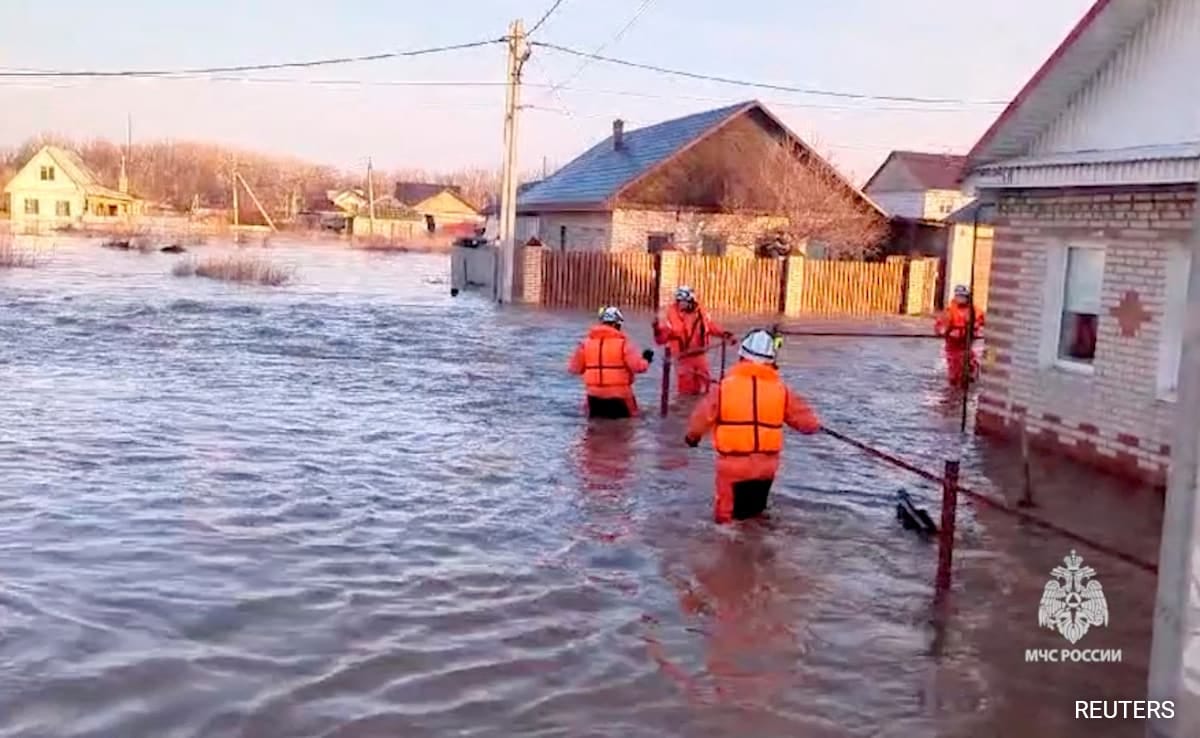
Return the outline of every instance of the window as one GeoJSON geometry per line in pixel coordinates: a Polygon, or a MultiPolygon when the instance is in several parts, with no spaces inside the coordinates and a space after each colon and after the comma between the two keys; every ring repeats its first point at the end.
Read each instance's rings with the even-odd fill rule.
{"type": "Polygon", "coordinates": [[[714,256],[724,256],[726,251],[726,242],[723,237],[714,235],[703,235],[701,239],[701,251],[703,255],[714,256]]]}
{"type": "Polygon", "coordinates": [[[667,233],[653,233],[647,235],[647,251],[652,254],[659,253],[668,248],[673,241],[673,234],[667,233]]]}
{"type": "Polygon", "coordinates": [[[1105,254],[1102,248],[1074,246],[1051,253],[1047,273],[1046,294],[1043,333],[1043,364],[1052,364],[1064,369],[1090,373],[1095,358],[1105,262],[1105,254]]]}
{"type": "Polygon", "coordinates": [[[40,169],[40,179],[43,181],[55,181],[55,167],[51,166],[42,166],[40,169]]]}
{"type": "Polygon", "coordinates": [[[1187,307],[1188,280],[1191,264],[1191,253],[1184,247],[1178,247],[1170,252],[1167,263],[1163,322],[1159,354],[1158,385],[1158,394],[1160,398],[1173,400],[1177,391],[1182,351],[1184,318],[1187,307]]]}
{"type": "Polygon", "coordinates": [[[24,198],[24,213],[27,215],[39,215],[39,202],[37,199],[29,198],[24,198]]]}
{"type": "Polygon", "coordinates": [[[56,202],[56,216],[61,217],[70,217],[71,213],[71,205],[70,201],[63,201],[61,200],[56,202]]]}

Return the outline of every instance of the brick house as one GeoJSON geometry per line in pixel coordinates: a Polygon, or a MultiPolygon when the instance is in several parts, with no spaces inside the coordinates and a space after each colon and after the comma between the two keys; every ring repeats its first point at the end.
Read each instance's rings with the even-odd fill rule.
{"type": "Polygon", "coordinates": [[[1012,435],[1024,424],[1034,442],[1123,476],[1164,484],[1176,404],[1191,225],[1200,173],[1200,6],[1195,0],[1099,0],[969,152],[965,183],[994,205],[988,344],[992,356],[981,382],[977,428],[980,433],[1012,435]]]}
{"type": "MultiPolygon", "coordinates": [[[[834,196],[843,198],[858,215],[883,223],[887,216],[815,151],[808,147],[759,102],[746,102],[627,131],[620,120],[614,121],[613,134],[549,176],[531,185],[518,196],[517,236],[533,236],[552,250],[646,250],[654,252],[667,248],[716,255],[754,255],[756,246],[780,227],[780,216],[760,208],[735,206],[722,197],[727,178],[755,166],[754,155],[766,141],[792,143],[800,154],[802,168],[819,174],[824,185],[834,196]]],[[[796,244],[802,250],[819,245],[796,244]]]]}

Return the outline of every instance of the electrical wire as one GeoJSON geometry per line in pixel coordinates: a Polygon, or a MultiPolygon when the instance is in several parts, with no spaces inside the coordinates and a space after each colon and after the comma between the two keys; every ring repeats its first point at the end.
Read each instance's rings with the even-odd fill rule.
{"type": "Polygon", "coordinates": [[[633,68],[692,79],[739,86],[765,89],[809,95],[851,99],[928,104],[946,104],[1000,106],[1007,105],[1009,101],[981,100],[971,100],[959,98],[936,98],[912,96],[883,95],[799,87],[702,74],[631,61],[584,51],[552,43],[533,41],[531,45],[582,58],[633,68]]]}
{"type": "MultiPolygon", "coordinates": [[[[593,57],[612,44],[618,42],[632,27],[655,0],[644,0],[627,23],[612,37],[598,46],[592,53],[593,57]]],[[[593,58],[587,58],[582,61],[570,75],[552,87],[549,94],[553,94],[577,78],[591,62],[593,58]]]]}
{"type": "Polygon", "coordinates": [[[405,51],[397,51],[357,56],[328,58],[302,61],[195,68],[172,70],[124,70],[104,71],[84,70],[74,71],[54,70],[0,71],[0,78],[126,78],[149,77],[156,78],[180,75],[196,75],[259,71],[281,69],[309,68],[421,56],[469,49],[504,43],[506,39],[500,38],[405,51]]]}
{"type": "Polygon", "coordinates": [[[555,0],[552,5],[548,8],[538,21],[534,24],[526,34],[527,37],[531,37],[554,13],[565,0],[555,0]]]}

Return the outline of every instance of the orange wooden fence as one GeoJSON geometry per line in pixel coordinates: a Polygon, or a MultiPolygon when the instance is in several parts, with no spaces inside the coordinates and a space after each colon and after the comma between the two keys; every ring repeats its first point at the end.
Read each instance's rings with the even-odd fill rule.
{"type": "Polygon", "coordinates": [[[823,314],[895,314],[900,313],[907,265],[902,261],[893,261],[888,263],[810,260],[805,261],[803,268],[803,285],[801,295],[801,312],[823,314]]]}
{"type": "MultiPolygon", "coordinates": [[[[679,259],[677,275],[679,284],[691,286],[698,294],[706,308],[715,312],[751,314],[776,313],[782,309],[780,302],[783,273],[781,260],[694,255],[681,255],[679,259]]],[[[676,285],[663,285],[663,289],[673,290],[676,285]]]]}
{"type": "Polygon", "coordinates": [[[542,305],[572,307],[596,310],[605,305],[617,305],[623,308],[654,308],[658,300],[654,254],[634,252],[555,252],[543,251],[542,272],[542,305]]]}

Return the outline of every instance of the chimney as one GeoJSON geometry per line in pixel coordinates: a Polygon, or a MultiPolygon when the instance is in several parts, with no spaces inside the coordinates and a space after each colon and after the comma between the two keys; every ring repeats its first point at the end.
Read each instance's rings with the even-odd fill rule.
{"type": "Polygon", "coordinates": [[[620,150],[623,146],[623,139],[624,121],[620,119],[615,119],[613,122],[613,146],[614,150],[620,150]]]}

